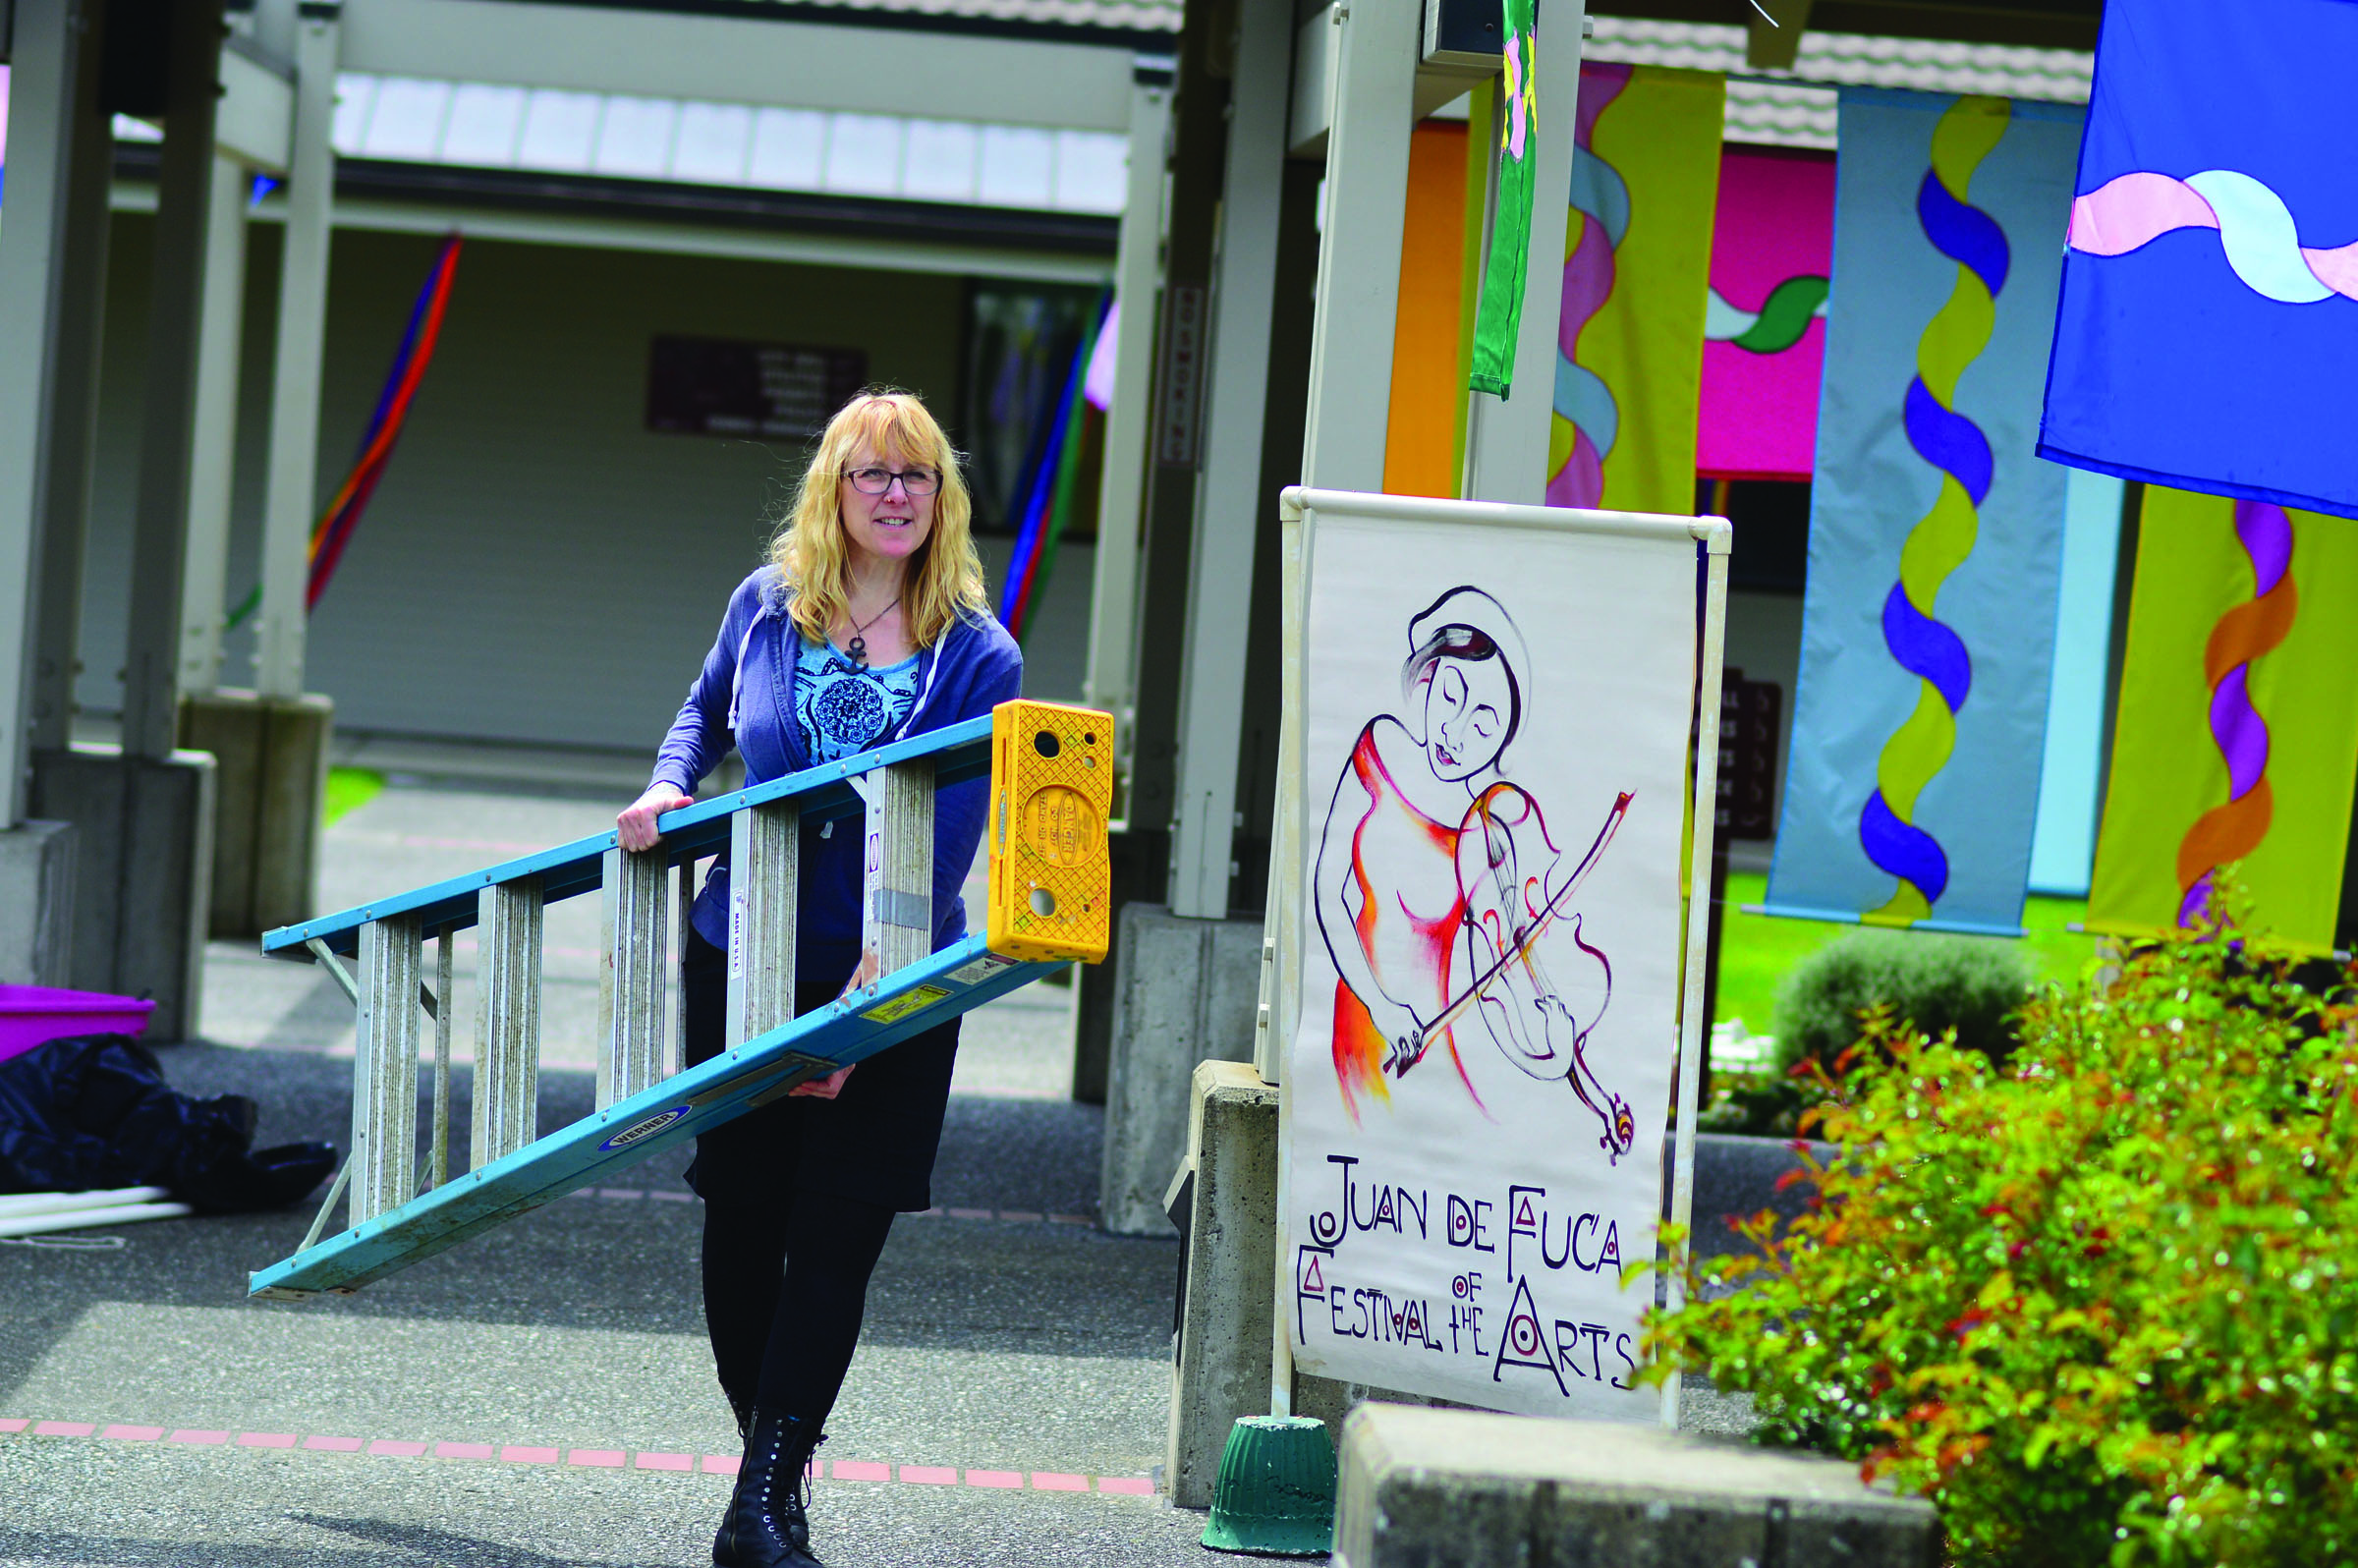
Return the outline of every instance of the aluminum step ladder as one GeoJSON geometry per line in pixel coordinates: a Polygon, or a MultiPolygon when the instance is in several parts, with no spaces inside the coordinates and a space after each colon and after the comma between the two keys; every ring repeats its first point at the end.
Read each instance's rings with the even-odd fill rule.
{"type": "Polygon", "coordinates": [[[862,1059],[1075,961],[1099,962],[1108,947],[1113,722],[1108,713],[1021,700],[973,720],[666,813],[654,850],[625,852],[612,831],[265,934],[265,954],[327,965],[357,1005],[352,1149],[303,1244],[290,1258],[251,1275],[252,1296],[287,1302],[350,1292],[782,1096],[797,1085],[862,1059]],[[544,1136],[537,1131],[542,912],[546,904],[596,890],[602,902],[595,1113],[544,1136]],[[822,1008],[794,1017],[797,865],[801,825],[858,818],[865,824],[865,944],[879,955],[879,979],[822,1008]],[[687,922],[701,862],[727,846],[731,866],[725,1049],[707,1063],[682,1071],[682,1018],[667,1005],[667,921],[687,922]],[[931,951],[934,791],[988,776],[989,895],[984,933],[931,951]],[[473,1116],[464,1174],[448,1168],[454,934],[479,925],[473,1116]],[[431,1112],[425,1173],[419,1172],[420,1068],[431,1027],[431,1112]],[[325,1235],[330,1214],[349,1196],[346,1229],[325,1235]]]}

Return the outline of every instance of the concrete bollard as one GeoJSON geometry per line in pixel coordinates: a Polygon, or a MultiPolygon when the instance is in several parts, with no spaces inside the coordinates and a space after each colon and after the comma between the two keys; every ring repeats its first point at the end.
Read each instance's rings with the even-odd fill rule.
{"type": "Polygon", "coordinates": [[[1116,992],[1102,1159],[1101,1224],[1113,1234],[1166,1236],[1170,1233],[1163,1199],[1173,1173],[1186,1155],[1191,1074],[1202,1060],[1248,1060],[1253,1053],[1263,926],[1259,921],[1211,921],[1178,917],[1159,907],[1134,903],[1123,908],[1115,951],[1116,992]]]}
{"type": "Polygon", "coordinates": [[[71,979],[72,938],[79,829],[70,822],[29,820],[0,831],[0,983],[67,987],[71,979]]]}
{"type": "Polygon", "coordinates": [[[1189,1160],[1172,1195],[1185,1224],[1164,1488],[1175,1507],[1210,1507],[1223,1450],[1237,1418],[1269,1413],[1279,1091],[1263,1083],[1249,1063],[1206,1061],[1192,1073],[1187,1141],[1189,1160]]]}
{"type": "Polygon", "coordinates": [[[241,938],[312,918],[333,709],[331,700],[311,693],[292,700],[262,698],[252,692],[226,689],[183,696],[179,719],[181,745],[212,754],[217,759],[217,803],[208,927],[213,937],[241,938]]]}
{"type": "Polygon", "coordinates": [[[1354,1410],[1344,1427],[1333,1560],[1337,1568],[1933,1568],[1939,1560],[1942,1535],[1931,1504],[1867,1486],[1849,1462],[1683,1437],[1652,1428],[1369,1404],[1354,1410]]]}
{"type": "Polygon", "coordinates": [[[173,1043],[198,1036],[212,858],[215,765],[210,754],[178,749],[164,757],[124,756],[115,745],[77,744],[70,749],[32,754],[31,815],[77,824],[69,985],[74,988],[153,999],[157,1004],[142,1038],[149,1044],[173,1043]]]}

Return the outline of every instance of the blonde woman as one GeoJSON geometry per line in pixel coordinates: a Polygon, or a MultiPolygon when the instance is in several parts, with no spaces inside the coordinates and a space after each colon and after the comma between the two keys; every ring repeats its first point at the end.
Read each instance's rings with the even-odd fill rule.
{"type": "MultiPolygon", "coordinates": [[[[853,399],[828,422],[768,563],[735,588],[715,642],[661,749],[649,789],[617,818],[624,848],[653,846],[656,816],[679,806],[734,744],[754,784],[983,714],[1019,693],[1022,663],[1016,644],[989,614],[956,453],[918,397],[873,391],[853,399]]],[[[742,1469],[712,1554],[719,1568],[813,1568],[803,1477],[858,1343],[868,1283],[896,1212],[926,1210],[959,1032],[956,1019],[702,1137],[688,1181],[705,1202],[702,1284],[718,1377],[746,1438],[742,1469]]],[[[873,975],[873,955],[861,952],[863,869],[856,824],[805,829],[799,874],[797,1012],[821,1006],[873,975]]],[[[689,1064],[717,1056],[723,1045],[728,893],[726,862],[715,867],[697,901],[682,969],[689,1064]]],[[[938,792],[932,908],[936,951],[966,934],[960,888],[982,833],[988,785],[980,780],[938,792]]]]}

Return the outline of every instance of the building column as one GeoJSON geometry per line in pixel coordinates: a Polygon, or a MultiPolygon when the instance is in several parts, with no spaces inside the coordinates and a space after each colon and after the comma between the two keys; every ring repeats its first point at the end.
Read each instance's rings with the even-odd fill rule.
{"type": "MultiPolygon", "coordinates": [[[[1147,369],[1150,385],[1131,621],[1119,656],[1130,674],[1117,803],[1121,820],[1109,840],[1113,870],[1110,918],[1119,931],[1123,907],[1135,900],[1158,904],[1166,897],[1178,712],[1179,661],[1166,653],[1183,644],[1196,484],[1201,458],[1207,306],[1226,131],[1228,36],[1213,36],[1221,22],[1210,5],[1187,8],[1167,109],[1169,128],[1151,174],[1164,205],[1161,280],[1147,369]]],[[[1074,1096],[1083,1102],[1102,1103],[1107,1095],[1114,1046],[1118,953],[1102,966],[1081,968],[1076,978],[1074,1096]]]]}
{"type": "MultiPolygon", "coordinates": [[[[1575,138],[1577,91],[1586,21],[1586,0],[1539,0],[1537,41],[1539,95],[1534,198],[1523,308],[1516,349],[1514,387],[1525,395],[1503,401],[1485,393],[1467,393],[1466,498],[1536,505],[1544,502],[1575,138]]],[[[1498,140],[1493,129],[1488,140],[1494,191],[1498,140]]]]}
{"type": "Polygon", "coordinates": [[[24,819],[30,752],[65,742],[70,721],[75,637],[79,622],[81,534],[95,419],[97,342],[102,301],[111,134],[97,94],[105,14],[104,0],[17,0],[14,23],[7,218],[0,228],[0,341],[12,346],[0,359],[0,829],[24,819]]]}
{"type": "Polygon", "coordinates": [[[125,757],[163,758],[175,748],[181,617],[196,439],[200,347],[206,322],[207,261],[215,180],[214,137],[223,20],[221,0],[177,0],[170,12],[170,57],[157,212],[139,478],[135,505],[122,736],[125,757]]]}
{"type": "Polygon", "coordinates": [[[331,136],[340,31],[340,6],[308,0],[295,26],[296,106],[282,255],[261,558],[262,597],[257,633],[256,687],[263,698],[297,699],[304,690],[309,535],[315,519],[318,429],[334,169],[331,136]]]}
{"type": "Polygon", "coordinates": [[[6,223],[0,225],[0,342],[11,346],[0,358],[0,981],[62,985],[70,979],[78,832],[68,823],[31,817],[30,763],[37,746],[62,739],[70,722],[74,638],[80,595],[80,533],[95,416],[96,343],[102,286],[110,140],[98,93],[105,14],[104,0],[18,0],[14,8],[6,223]],[[72,523],[71,550],[50,549],[60,517],[72,523]],[[63,566],[63,591],[51,574],[63,566]]]}
{"type": "Polygon", "coordinates": [[[1117,249],[1115,376],[1105,426],[1084,703],[1112,712],[1117,719],[1117,817],[1126,811],[1127,760],[1132,739],[1140,536],[1152,388],[1151,358],[1159,303],[1165,154],[1169,132],[1172,69],[1168,60],[1142,58],[1134,70],[1127,193],[1117,249]]]}
{"type": "MultiPolygon", "coordinates": [[[[158,1043],[190,1037],[197,1032],[213,828],[213,758],[176,749],[179,628],[223,28],[223,0],[176,0],[167,13],[164,125],[139,476],[135,504],[121,746],[69,746],[36,752],[30,789],[35,811],[79,827],[69,983],[81,988],[150,998],[156,1003],[146,1034],[158,1043]]],[[[53,532],[71,531],[77,520],[53,511],[53,532]]]]}
{"type": "MultiPolygon", "coordinates": [[[[315,914],[316,871],[333,707],[325,697],[304,693],[309,542],[316,514],[318,430],[334,168],[331,137],[340,32],[339,7],[324,0],[257,0],[254,39],[267,54],[292,61],[293,112],[286,150],[287,214],[282,243],[260,561],[261,588],[253,691],[219,689],[220,561],[212,555],[191,571],[192,621],[183,649],[183,669],[206,676],[198,697],[184,704],[180,731],[186,743],[219,758],[217,832],[212,872],[210,932],[217,937],[248,937],[315,914]]],[[[224,531],[235,392],[235,333],[223,341],[225,397],[217,433],[224,531]]],[[[222,190],[217,219],[228,226],[228,193],[222,190]]],[[[225,318],[239,309],[236,299],[220,298],[225,318]]]]}
{"type": "Polygon", "coordinates": [[[1241,6],[1212,296],[1203,471],[1197,486],[1182,663],[1169,901],[1174,916],[1217,920],[1228,915],[1243,703],[1257,538],[1264,523],[1274,527],[1276,497],[1261,494],[1272,319],[1283,196],[1294,27],[1291,7],[1263,0],[1241,6]]]}
{"type": "Polygon", "coordinates": [[[218,687],[224,635],[248,242],[247,216],[253,174],[243,161],[216,153],[212,160],[206,222],[207,236],[195,399],[195,416],[176,685],[184,695],[205,694],[218,687]]]}
{"type": "Polygon", "coordinates": [[[1374,492],[1382,487],[1414,96],[1423,9],[1417,0],[1355,0],[1337,17],[1337,57],[1327,147],[1326,195],[1316,297],[1308,420],[1301,481],[1307,486],[1374,492]]]}

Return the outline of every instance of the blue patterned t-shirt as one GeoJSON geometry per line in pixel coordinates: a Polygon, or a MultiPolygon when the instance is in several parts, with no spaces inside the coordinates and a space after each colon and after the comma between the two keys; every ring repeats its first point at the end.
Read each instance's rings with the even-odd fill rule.
{"type": "Polygon", "coordinates": [[[893,665],[861,669],[831,644],[801,637],[795,672],[793,706],[805,749],[814,763],[840,759],[872,748],[908,716],[916,699],[920,661],[915,654],[893,665]]]}

